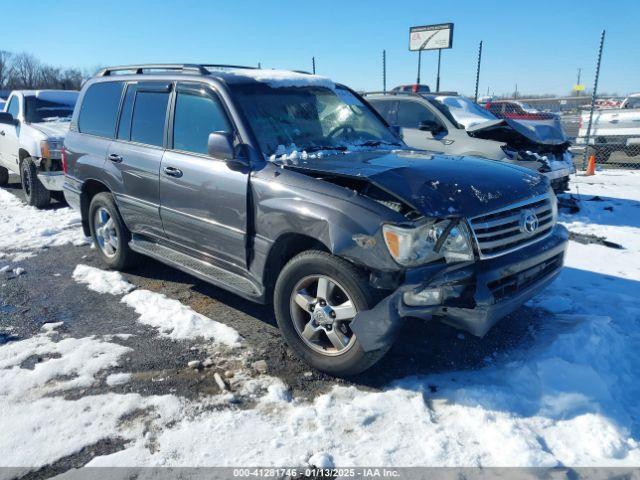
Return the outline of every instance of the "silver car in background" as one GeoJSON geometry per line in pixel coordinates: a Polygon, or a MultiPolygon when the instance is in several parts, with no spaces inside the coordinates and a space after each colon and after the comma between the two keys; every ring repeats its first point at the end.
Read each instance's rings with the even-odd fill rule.
{"type": "Polygon", "coordinates": [[[471,100],[454,92],[420,93],[393,92],[366,94],[366,98],[388,123],[400,127],[403,139],[411,147],[452,155],[467,155],[507,162],[535,170],[547,176],[556,192],[565,191],[568,187],[569,175],[575,171],[568,148],[569,143],[560,126],[548,125],[543,122],[534,125],[526,124],[510,119],[501,119],[471,100]]]}

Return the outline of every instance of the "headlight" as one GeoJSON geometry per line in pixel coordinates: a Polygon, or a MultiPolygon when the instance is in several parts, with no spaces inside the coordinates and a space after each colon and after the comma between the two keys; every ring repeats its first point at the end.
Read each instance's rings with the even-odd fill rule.
{"type": "Polygon", "coordinates": [[[404,266],[413,266],[427,263],[444,258],[448,262],[469,261],[474,259],[469,240],[469,236],[464,224],[459,223],[453,226],[451,220],[433,222],[412,228],[401,227],[394,225],[383,225],[383,236],[388,249],[395,261],[404,266]]]}

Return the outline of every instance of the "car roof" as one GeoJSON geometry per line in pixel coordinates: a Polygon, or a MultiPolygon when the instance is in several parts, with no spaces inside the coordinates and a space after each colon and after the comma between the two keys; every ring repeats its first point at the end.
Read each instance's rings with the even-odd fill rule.
{"type": "Polygon", "coordinates": [[[266,69],[243,66],[214,64],[146,64],[142,65],[132,65],[112,67],[107,67],[98,72],[94,78],[104,78],[108,77],[125,79],[132,76],[137,78],[155,75],[166,77],[200,76],[204,78],[215,78],[229,84],[268,84],[272,86],[314,86],[335,88],[335,83],[326,77],[316,75],[303,71],[298,71],[274,69],[266,69]]]}

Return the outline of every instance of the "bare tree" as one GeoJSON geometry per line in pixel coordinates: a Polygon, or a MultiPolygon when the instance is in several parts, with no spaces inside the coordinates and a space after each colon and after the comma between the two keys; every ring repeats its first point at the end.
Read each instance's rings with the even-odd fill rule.
{"type": "Polygon", "coordinates": [[[27,53],[22,53],[15,56],[12,63],[10,78],[10,82],[13,88],[33,88],[37,86],[41,71],[41,65],[38,59],[32,55],[27,53]]]}
{"type": "Polygon", "coordinates": [[[9,75],[11,68],[11,63],[12,55],[9,51],[0,50],[0,89],[4,88],[7,84],[9,75]]]}

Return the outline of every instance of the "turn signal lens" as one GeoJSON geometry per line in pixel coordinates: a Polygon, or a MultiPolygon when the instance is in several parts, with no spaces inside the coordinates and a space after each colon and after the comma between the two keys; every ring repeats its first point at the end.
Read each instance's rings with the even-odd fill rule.
{"type": "Polygon", "coordinates": [[[45,140],[40,142],[41,156],[43,158],[51,158],[51,155],[49,146],[48,142],[45,140]]]}
{"type": "Polygon", "coordinates": [[[394,258],[398,258],[400,254],[400,240],[398,236],[395,232],[388,230],[384,230],[384,238],[388,248],[391,254],[394,258]]]}

